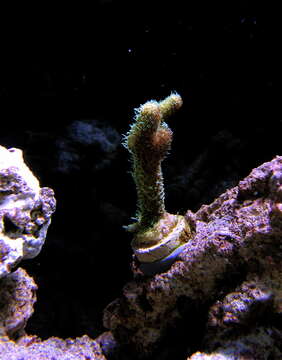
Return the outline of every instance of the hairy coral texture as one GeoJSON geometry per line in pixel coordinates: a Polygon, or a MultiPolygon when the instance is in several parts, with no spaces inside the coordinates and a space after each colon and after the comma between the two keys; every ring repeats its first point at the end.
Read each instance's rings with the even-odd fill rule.
{"type": "Polygon", "coordinates": [[[160,103],[153,101],[149,101],[136,110],[135,120],[127,134],[124,144],[131,154],[133,162],[133,170],[132,174],[136,185],[138,198],[137,207],[137,216],[140,228],[141,230],[149,227],[156,223],[165,213],[163,177],[161,167],[161,163],[169,152],[172,140],[172,132],[164,120],[182,105],[182,98],[177,94],[172,94],[160,103]]]}
{"type": "Polygon", "coordinates": [[[164,258],[170,254],[181,245],[186,242],[187,237],[190,232],[189,227],[184,218],[184,217],[167,213],[165,209],[163,176],[162,174],[161,163],[167,155],[170,149],[172,140],[172,132],[164,120],[174,113],[182,104],[182,99],[178,94],[173,93],[161,102],[149,101],[136,110],[135,120],[125,138],[124,145],[129,151],[131,155],[133,166],[132,174],[136,185],[137,193],[137,223],[127,227],[128,230],[135,233],[132,245],[134,251],[138,259],[142,262],[153,262],[164,258]]]}

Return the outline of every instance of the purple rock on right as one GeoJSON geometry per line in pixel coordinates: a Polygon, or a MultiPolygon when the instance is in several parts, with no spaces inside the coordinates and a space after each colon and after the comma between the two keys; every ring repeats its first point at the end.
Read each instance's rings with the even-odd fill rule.
{"type": "Polygon", "coordinates": [[[165,272],[150,277],[137,273],[132,281],[125,285],[122,295],[107,306],[104,312],[104,324],[112,333],[118,343],[133,351],[141,359],[153,355],[157,359],[160,352],[167,348],[182,348],[187,358],[216,359],[233,359],[243,356],[249,359],[282,359],[282,157],[278,156],[271,161],[265,163],[254,170],[235,187],[225,192],[209,205],[204,205],[194,214],[189,210],[186,215],[187,221],[194,226],[194,233],[176,262],[165,272]]]}

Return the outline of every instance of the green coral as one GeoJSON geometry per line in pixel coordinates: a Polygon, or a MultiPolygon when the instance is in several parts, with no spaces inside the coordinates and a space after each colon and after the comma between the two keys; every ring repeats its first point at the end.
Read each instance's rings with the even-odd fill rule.
{"type": "MultiPolygon", "coordinates": [[[[138,231],[150,228],[160,220],[165,215],[164,190],[163,178],[161,166],[161,163],[167,155],[170,149],[172,140],[172,131],[164,121],[182,106],[182,99],[177,93],[173,93],[161,102],[153,101],[147,102],[136,110],[135,120],[125,138],[124,145],[127,148],[131,155],[133,167],[132,173],[134,181],[136,185],[138,201],[137,202],[137,222],[138,231]]],[[[132,231],[132,225],[127,228],[132,231]]]]}

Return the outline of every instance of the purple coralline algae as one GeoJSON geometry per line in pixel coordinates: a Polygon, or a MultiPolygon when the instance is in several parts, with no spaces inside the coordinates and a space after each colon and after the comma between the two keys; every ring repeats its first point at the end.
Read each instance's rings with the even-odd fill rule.
{"type": "Polygon", "coordinates": [[[4,278],[0,279],[0,337],[6,336],[10,338],[15,338],[24,334],[24,329],[28,320],[33,313],[33,306],[36,300],[36,294],[37,286],[31,277],[22,269],[20,268],[11,273],[4,278]]]}
{"type": "MultiPolygon", "coordinates": [[[[118,342],[129,348],[141,358],[157,353],[160,348],[171,341],[170,346],[177,345],[177,339],[168,336],[173,328],[180,335],[182,344],[187,350],[187,356],[192,356],[194,352],[199,351],[216,354],[206,359],[234,359],[245,348],[251,359],[265,359],[268,355],[275,359],[282,358],[281,348],[282,340],[281,324],[282,310],[282,157],[277,156],[273,161],[265,163],[254,170],[234,188],[228,190],[210,205],[204,205],[194,214],[188,210],[185,217],[193,229],[193,235],[176,261],[167,272],[150,277],[146,276],[134,265],[135,279],[124,287],[122,296],[108,305],[104,312],[104,324],[112,333],[118,342]],[[225,348],[226,357],[218,357],[217,352],[225,348]],[[183,344],[183,333],[187,333],[187,337],[183,344]],[[195,337],[199,349],[195,348],[195,337]]],[[[200,358],[199,354],[192,359],[200,358]]]]}
{"type": "Polygon", "coordinates": [[[34,336],[26,336],[22,338],[16,343],[8,340],[0,341],[0,356],[1,360],[56,360],[106,360],[101,350],[99,344],[85,335],[79,338],[63,340],[55,337],[42,341],[38,338],[34,336]]]}

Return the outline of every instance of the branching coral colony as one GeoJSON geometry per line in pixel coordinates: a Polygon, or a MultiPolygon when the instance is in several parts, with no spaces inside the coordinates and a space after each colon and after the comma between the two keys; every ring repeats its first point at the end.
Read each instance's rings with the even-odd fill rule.
{"type": "Polygon", "coordinates": [[[126,227],[127,230],[134,233],[132,244],[133,251],[141,264],[140,268],[146,274],[153,274],[162,271],[171,265],[176,258],[191,235],[190,228],[184,216],[171,214],[165,211],[163,178],[161,167],[161,163],[167,155],[170,149],[173,133],[164,121],[182,106],[182,99],[177,93],[173,93],[161,102],[151,101],[147,102],[139,108],[135,110],[136,113],[134,121],[125,137],[124,145],[130,153],[132,160],[133,171],[132,172],[137,191],[137,222],[126,227]]]}

